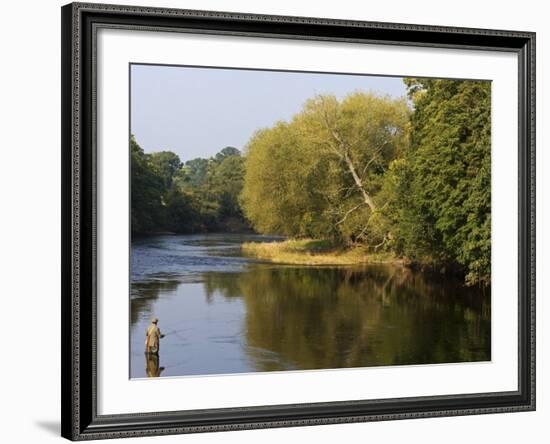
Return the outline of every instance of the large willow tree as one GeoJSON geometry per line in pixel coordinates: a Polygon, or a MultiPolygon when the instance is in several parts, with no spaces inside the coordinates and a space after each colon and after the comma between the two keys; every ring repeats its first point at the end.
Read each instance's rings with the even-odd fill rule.
{"type": "Polygon", "coordinates": [[[308,101],[301,112],[288,123],[280,122],[273,127],[257,132],[247,146],[244,185],[240,200],[245,214],[257,231],[264,233],[277,233],[295,237],[330,238],[344,243],[361,242],[373,247],[382,246],[391,236],[380,217],[386,202],[380,197],[385,172],[393,160],[402,155],[407,145],[407,128],[410,111],[405,100],[357,92],[339,101],[335,96],[318,96],[308,101]]]}

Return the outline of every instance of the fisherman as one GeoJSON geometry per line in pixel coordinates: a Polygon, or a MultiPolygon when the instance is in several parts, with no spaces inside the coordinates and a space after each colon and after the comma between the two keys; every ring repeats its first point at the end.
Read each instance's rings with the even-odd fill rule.
{"type": "Polygon", "coordinates": [[[159,327],[157,326],[158,322],[158,318],[154,317],[151,324],[146,331],[145,353],[152,354],[158,354],[160,346],[160,338],[162,338],[166,335],[161,334],[159,327]]]}

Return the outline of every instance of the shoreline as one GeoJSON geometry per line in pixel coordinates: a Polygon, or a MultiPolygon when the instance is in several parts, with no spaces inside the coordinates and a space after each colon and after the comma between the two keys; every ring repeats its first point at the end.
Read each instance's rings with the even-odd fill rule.
{"type": "Polygon", "coordinates": [[[244,255],[258,259],[266,260],[274,263],[294,265],[354,265],[377,264],[407,265],[407,260],[396,256],[392,253],[385,252],[377,253],[370,253],[363,247],[342,248],[332,245],[329,241],[308,239],[289,240],[270,242],[246,242],[241,245],[241,250],[244,255]]]}

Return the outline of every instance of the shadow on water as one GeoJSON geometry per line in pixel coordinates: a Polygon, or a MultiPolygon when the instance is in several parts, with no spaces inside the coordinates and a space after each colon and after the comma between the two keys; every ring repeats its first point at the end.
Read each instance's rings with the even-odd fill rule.
{"type": "MultiPolygon", "coordinates": [[[[428,275],[398,266],[334,267],[299,267],[247,262],[243,268],[241,256],[237,271],[230,265],[225,272],[215,260],[221,245],[218,239],[211,240],[212,269],[204,269],[204,262],[195,270],[188,264],[188,275],[159,277],[162,267],[149,267],[155,271],[154,279],[133,281],[131,305],[131,377],[235,373],[242,372],[318,369],[438,363],[486,361],[491,359],[490,289],[464,287],[459,280],[428,275]],[[162,330],[169,333],[163,341],[162,355],[163,367],[156,361],[143,358],[143,335],[151,316],[159,316],[162,330]]],[[[203,249],[206,243],[194,239],[203,249]]],[[[186,243],[184,248],[195,248],[186,243]]]]}

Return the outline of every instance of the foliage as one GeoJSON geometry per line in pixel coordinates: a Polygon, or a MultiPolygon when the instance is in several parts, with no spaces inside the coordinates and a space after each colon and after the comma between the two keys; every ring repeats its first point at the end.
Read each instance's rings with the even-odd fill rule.
{"type": "Polygon", "coordinates": [[[163,151],[159,152],[156,152],[149,154],[149,161],[152,166],[162,177],[166,188],[170,190],[175,175],[179,171],[182,166],[182,164],[178,155],[169,151],[163,151]]]}
{"type": "Polygon", "coordinates": [[[226,147],[210,159],[193,159],[183,164],[175,153],[167,151],[145,154],[132,136],[131,140],[132,160],[132,230],[133,234],[160,232],[165,231],[183,233],[224,230],[246,230],[248,227],[242,215],[238,202],[238,197],[242,189],[243,173],[243,160],[238,149],[231,147],[226,147]]]}
{"type": "Polygon", "coordinates": [[[162,198],[163,192],[165,187],[163,178],[157,169],[153,168],[148,157],[137,143],[133,135],[130,140],[131,162],[131,223],[133,232],[147,232],[154,231],[162,222],[164,208],[162,198]]]}
{"type": "Polygon", "coordinates": [[[288,123],[280,122],[272,128],[258,131],[247,146],[244,184],[241,203],[247,217],[258,232],[275,233],[294,237],[333,238],[344,244],[359,242],[374,246],[382,241],[387,234],[368,224],[376,217],[380,203],[377,198],[388,165],[406,148],[409,110],[405,101],[368,93],[354,93],[340,102],[333,96],[317,96],[306,103],[303,110],[288,123]]]}
{"type": "Polygon", "coordinates": [[[191,187],[196,188],[204,185],[207,177],[209,159],[197,158],[187,161],[177,173],[174,179],[177,186],[181,187],[187,184],[191,187]]]}
{"type": "Polygon", "coordinates": [[[393,222],[395,238],[394,247],[397,252],[419,261],[427,258],[438,264],[458,264],[465,268],[467,283],[490,283],[491,174],[490,137],[490,82],[423,79],[407,79],[406,84],[415,109],[411,117],[411,146],[406,156],[392,164],[386,185],[392,198],[388,213],[393,222]]]}

